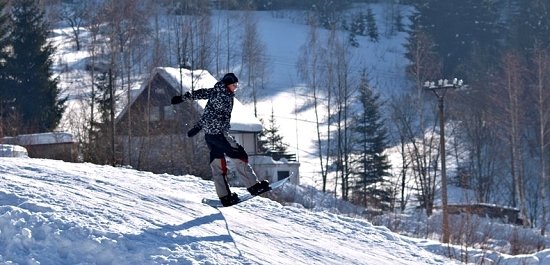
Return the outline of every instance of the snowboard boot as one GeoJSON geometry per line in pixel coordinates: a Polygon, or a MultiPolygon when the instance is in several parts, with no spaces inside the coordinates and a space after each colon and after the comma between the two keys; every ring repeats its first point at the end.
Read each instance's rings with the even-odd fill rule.
{"type": "Polygon", "coordinates": [[[252,186],[247,189],[251,195],[255,196],[268,191],[271,190],[269,183],[267,180],[263,180],[260,182],[258,182],[252,186]]]}
{"type": "Polygon", "coordinates": [[[226,196],[220,198],[220,200],[221,204],[225,207],[230,206],[236,204],[240,202],[240,200],[237,194],[235,193],[231,193],[230,195],[226,195],[226,196]]]}

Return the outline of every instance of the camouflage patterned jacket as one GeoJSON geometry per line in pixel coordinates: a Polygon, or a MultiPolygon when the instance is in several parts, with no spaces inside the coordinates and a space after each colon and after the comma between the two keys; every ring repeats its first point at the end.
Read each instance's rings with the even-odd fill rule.
{"type": "Polygon", "coordinates": [[[230,126],[231,115],[234,99],[234,93],[228,90],[222,82],[217,82],[213,88],[205,89],[199,89],[190,94],[190,98],[194,100],[203,99],[207,99],[208,101],[198,124],[206,132],[204,133],[214,135],[217,134],[221,134],[229,132],[230,126]]]}

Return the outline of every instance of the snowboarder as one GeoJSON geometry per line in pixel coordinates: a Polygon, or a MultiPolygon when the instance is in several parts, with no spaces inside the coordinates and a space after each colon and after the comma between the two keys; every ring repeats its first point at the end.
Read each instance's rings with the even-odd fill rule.
{"type": "Polygon", "coordinates": [[[174,96],[171,101],[172,105],[181,103],[185,100],[189,100],[208,99],[204,112],[197,124],[187,133],[189,137],[192,137],[204,129],[205,134],[205,140],[210,151],[210,165],[212,172],[212,178],[214,182],[217,194],[223,206],[229,206],[238,203],[240,200],[237,194],[230,191],[230,187],[227,181],[227,164],[224,156],[230,157],[234,163],[238,175],[250,194],[255,195],[265,192],[269,190],[269,183],[265,180],[259,181],[248,161],[248,155],[242,146],[238,144],[234,138],[229,134],[231,114],[233,106],[234,94],[238,87],[238,80],[234,73],[227,73],[222,79],[215,84],[213,88],[205,89],[199,89],[192,92],[187,92],[182,95],[174,96]]]}

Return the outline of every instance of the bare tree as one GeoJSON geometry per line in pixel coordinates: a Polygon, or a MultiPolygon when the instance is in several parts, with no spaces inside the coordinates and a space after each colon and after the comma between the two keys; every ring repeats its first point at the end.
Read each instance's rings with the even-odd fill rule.
{"type": "Polygon", "coordinates": [[[208,69],[212,62],[213,61],[212,50],[211,22],[209,14],[205,13],[200,15],[177,18],[178,27],[176,29],[176,38],[178,50],[178,64],[187,64],[190,69],[208,69]]]}
{"type": "Polygon", "coordinates": [[[81,32],[84,26],[85,19],[90,8],[89,1],[85,1],[79,0],[81,1],[75,1],[72,3],[64,3],[59,13],[60,19],[66,21],[72,29],[73,36],[76,44],[76,50],[80,52],[81,46],[81,42],[80,38],[81,32]]]}
{"type": "Polygon", "coordinates": [[[538,129],[539,143],[538,143],[540,159],[540,173],[539,186],[540,199],[542,206],[541,222],[540,227],[541,231],[541,235],[545,236],[546,228],[549,222],[548,217],[549,209],[547,189],[549,183],[549,177],[547,159],[548,146],[550,143],[547,136],[550,131],[548,124],[550,120],[550,96],[548,84],[550,83],[550,56],[546,50],[539,46],[534,49],[533,59],[534,73],[534,80],[536,100],[536,109],[538,116],[538,129]]]}
{"type": "Polygon", "coordinates": [[[510,173],[512,177],[513,193],[513,199],[514,203],[519,209],[524,222],[528,222],[527,217],[527,213],[525,191],[525,176],[524,178],[525,170],[523,160],[523,150],[520,137],[524,112],[524,108],[521,103],[522,95],[522,88],[526,85],[523,79],[525,71],[525,67],[520,54],[513,51],[509,51],[503,56],[502,63],[501,83],[498,83],[506,93],[501,93],[504,113],[506,134],[505,136],[508,141],[510,148],[510,173]]]}
{"type": "MultiPolygon", "coordinates": [[[[149,33],[147,11],[147,1],[143,0],[127,0],[119,1],[110,0],[104,1],[98,12],[98,19],[97,23],[99,32],[103,33],[106,39],[105,46],[101,48],[108,54],[109,60],[107,68],[104,72],[108,72],[110,95],[111,98],[110,103],[110,142],[111,164],[117,163],[115,144],[116,141],[115,136],[117,133],[115,123],[115,117],[117,101],[113,99],[126,88],[127,93],[126,102],[130,102],[130,91],[132,86],[134,69],[139,69],[145,49],[142,45],[144,43],[145,35],[149,33]]],[[[131,134],[131,126],[128,126],[129,134],[131,134]]]]}
{"type": "Polygon", "coordinates": [[[391,119],[390,125],[393,125],[394,138],[399,144],[399,151],[401,162],[393,165],[394,170],[398,165],[399,169],[400,185],[398,190],[400,191],[400,209],[404,211],[407,203],[406,193],[407,195],[407,176],[411,174],[410,170],[411,170],[412,159],[409,154],[408,150],[408,139],[410,139],[409,133],[410,129],[409,129],[416,119],[416,114],[407,110],[414,109],[415,104],[413,100],[408,95],[396,98],[395,98],[389,102],[390,108],[390,115],[391,119]]]}
{"type": "MultiPolygon", "coordinates": [[[[213,74],[216,76],[220,76],[229,71],[233,71],[232,68],[236,66],[234,62],[239,60],[238,56],[237,47],[240,43],[234,40],[240,33],[242,20],[240,19],[238,14],[232,13],[224,13],[223,15],[217,16],[216,24],[213,38],[209,41],[214,45],[213,52],[215,57],[213,60],[215,64],[213,74]]],[[[220,4],[226,5],[230,4],[228,0],[220,4]]],[[[227,6],[222,6],[222,8],[227,8],[227,6]]]]}
{"type": "MultiPolygon", "coordinates": [[[[355,89],[350,89],[351,56],[348,51],[351,50],[346,46],[347,40],[341,39],[334,27],[330,33],[327,40],[327,55],[323,57],[326,70],[324,76],[326,80],[327,90],[327,98],[326,103],[327,109],[328,125],[327,129],[332,131],[333,123],[336,127],[335,133],[327,132],[328,135],[332,135],[332,139],[327,139],[327,145],[331,146],[331,141],[333,150],[328,157],[334,158],[336,179],[340,179],[340,189],[343,200],[349,200],[350,187],[352,183],[351,177],[350,163],[352,152],[350,137],[351,131],[348,122],[350,115],[350,111],[351,103],[355,89]]],[[[335,185],[335,192],[336,194],[337,185],[335,185]]]]}
{"type": "MultiPolygon", "coordinates": [[[[319,78],[320,72],[322,69],[322,57],[327,52],[320,43],[318,28],[317,24],[314,19],[310,18],[308,36],[305,43],[301,48],[301,52],[297,62],[298,69],[300,76],[304,79],[312,93],[315,116],[318,154],[320,165],[322,184],[322,191],[327,192],[327,171],[325,167],[328,163],[323,160],[328,158],[328,150],[323,150],[324,148],[328,148],[328,144],[324,145],[321,127],[324,121],[321,113],[322,109],[321,103],[322,89],[319,78]]],[[[331,139],[328,135],[327,139],[331,139]]]]}
{"type": "Polygon", "coordinates": [[[252,12],[246,12],[243,18],[244,31],[242,41],[242,67],[241,76],[244,76],[249,91],[250,91],[253,102],[255,116],[257,116],[257,112],[258,90],[263,87],[265,75],[265,69],[267,64],[265,61],[266,48],[259,37],[258,28],[257,29],[258,20],[254,16],[252,12]]]}
{"type": "Polygon", "coordinates": [[[498,129],[490,119],[492,106],[485,102],[491,102],[491,98],[486,86],[490,81],[484,79],[476,81],[472,80],[469,84],[469,92],[461,93],[450,102],[453,102],[452,109],[453,117],[458,120],[459,132],[457,136],[461,142],[465,143],[465,148],[468,153],[466,160],[462,162],[462,172],[468,183],[463,183],[474,190],[476,201],[483,203],[489,203],[494,192],[499,189],[490,188],[502,185],[494,177],[504,174],[503,170],[499,163],[503,159],[502,154],[507,152],[499,139],[498,129]]]}
{"type": "Polygon", "coordinates": [[[153,35],[152,52],[150,60],[146,68],[146,72],[150,74],[155,67],[168,65],[168,56],[170,48],[170,34],[164,34],[164,29],[162,26],[161,19],[164,17],[161,13],[161,9],[159,5],[151,5],[151,13],[154,18],[153,29],[153,35]],[[167,35],[168,37],[164,36],[167,35]]]}
{"type": "Polygon", "coordinates": [[[89,96],[90,102],[88,103],[89,109],[89,117],[87,120],[87,125],[86,136],[82,137],[84,154],[85,157],[90,156],[95,150],[88,150],[87,145],[91,147],[92,139],[92,135],[95,129],[96,119],[96,105],[99,103],[95,102],[96,97],[96,74],[99,72],[104,72],[108,70],[104,67],[98,67],[98,65],[106,65],[100,63],[106,63],[100,61],[100,53],[103,42],[100,35],[101,26],[103,22],[101,15],[101,8],[89,8],[84,15],[87,22],[85,27],[89,33],[89,41],[87,47],[89,55],[89,60],[86,66],[90,74],[90,92],[89,96]],[[89,151],[90,155],[85,153],[89,151]],[[98,72],[98,68],[102,69],[98,72]]]}
{"type": "Polygon", "coordinates": [[[437,183],[438,159],[437,144],[435,136],[435,130],[436,122],[433,115],[429,115],[429,109],[425,102],[422,87],[424,82],[435,79],[440,74],[441,63],[438,57],[434,51],[434,44],[427,34],[418,30],[414,30],[411,35],[410,40],[407,46],[408,51],[406,55],[410,62],[407,68],[407,72],[413,83],[414,92],[409,95],[410,99],[414,101],[413,108],[401,111],[400,113],[410,112],[414,113],[412,119],[407,118],[397,119],[401,124],[396,126],[402,130],[400,139],[404,139],[408,143],[404,146],[409,157],[409,162],[419,190],[419,198],[422,205],[426,210],[427,215],[431,215],[433,211],[434,202],[437,183]]]}

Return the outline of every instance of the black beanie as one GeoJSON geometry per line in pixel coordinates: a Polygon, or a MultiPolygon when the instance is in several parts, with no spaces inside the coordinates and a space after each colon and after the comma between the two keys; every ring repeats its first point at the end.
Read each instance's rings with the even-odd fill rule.
{"type": "Polygon", "coordinates": [[[238,81],[238,79],[234,73],[227,73],[221,80],[226,86],[230,84],[237,83],[238,81]]]}

